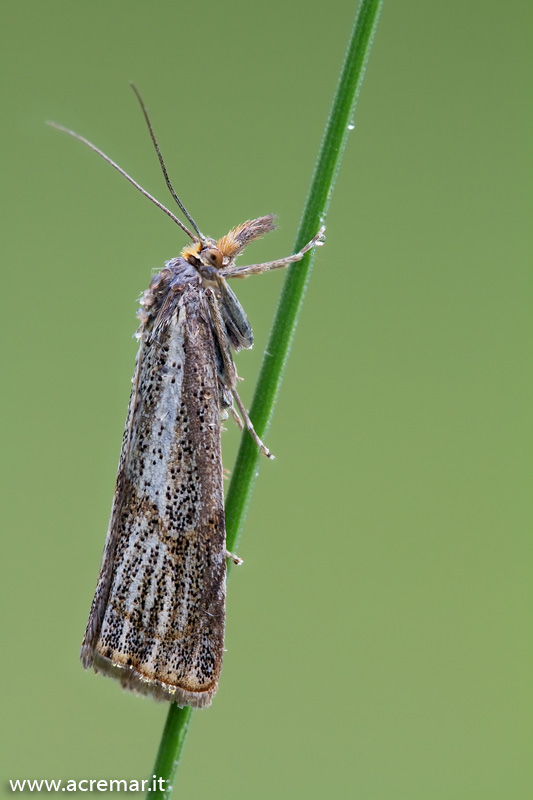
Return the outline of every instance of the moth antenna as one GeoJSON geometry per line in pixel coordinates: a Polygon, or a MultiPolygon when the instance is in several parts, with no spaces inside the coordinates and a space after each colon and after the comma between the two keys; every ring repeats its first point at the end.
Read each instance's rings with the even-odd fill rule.
{"type": "Polygon", "coordinates": [[[134,92],[138,100],[145,118],[152,141],[157,154],[160,165],[168,188],[172,196],[179,207],[193,227],[202,242],[205,238],[199,229],[194,220],[185,207],[176,193],[171,183],[153,128],[144,102],[135,84],[129,83],[134,92]]]}
{"type": "Polygon", "coordinates": [[[95,152],[114,168],[132,184],[137,189],[167,215],[194,241],[198,241],[198,238],[166,207],[139,184],[115,162],[101,150],[91,142],[81,135],[53,121],[47,121],[47,124],[67,134],[80,141],[95,152]]]}

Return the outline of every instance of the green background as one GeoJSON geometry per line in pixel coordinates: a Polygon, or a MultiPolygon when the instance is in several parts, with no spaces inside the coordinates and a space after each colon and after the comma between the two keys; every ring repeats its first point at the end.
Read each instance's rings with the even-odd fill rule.
{"type": "MultiPolygon", "coordinates": [[[[227,652],[219,692],[211,709],[194,714],[174,796],[181,799],[362,798],[366,800],[507,800],[531,797],[531,509],[527,494],[531,478],[530,263],[528,160],[531,5],[521,2],[386,2],[327,222],[327,245],[319,251],[268,441],[278,459],[263,462],[238,551],[246,565],[232,573],[228,596],[227,652]]],[[[172,2],[13,0],[3,3],[0,55],[2,82],[2,465],[2,794],[8,794],[8,778],[144,778],[150,775],[167,707],[123,693],[117,684],[82,671],[78,653],[104,544],[135,353],[136,299],[155,269],[186,243],[182,233],[89,150],[43,124],[49,117],[88,136],[165,203],[170,203],[129,80],[135,80],[146,100],[176,188],[203,230],[216,238],[246,218],[276,211],[280,229],[249,250],[248,261],[289,254],[357,5],[351,2],[172,2]]],[[[254,326],[256,347],[238,356],[242,396],[249,403],[283,275],[253,277],[236,288],[254,326]]],[[[224,437],[224,464],[231,469],[239,437],[231,425],[224,437]]]]}

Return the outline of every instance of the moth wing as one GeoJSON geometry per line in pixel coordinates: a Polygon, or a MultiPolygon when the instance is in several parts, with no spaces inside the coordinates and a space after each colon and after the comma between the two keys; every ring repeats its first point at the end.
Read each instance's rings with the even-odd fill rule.
{"type": "Polygon", "coordinates": [[[142,334],[122,447],[115,496],[100,575],[81,651],[83,665],[120,679],[124,687],[183,705],[208,706],[216,689],[221,667],[224,636],[226,558],[220,429],[219,393],[213,336],[202,287],[188,284],[171,301],[165,296],[165,318],[152,332],[147,324],[142,334]]]}

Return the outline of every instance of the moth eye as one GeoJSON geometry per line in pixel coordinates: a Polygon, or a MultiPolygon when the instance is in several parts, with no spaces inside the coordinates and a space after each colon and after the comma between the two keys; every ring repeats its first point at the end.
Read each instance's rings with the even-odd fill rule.
{"type": "Polygon", "coordinates": [[[213,248],[209,250],[205,253],[206,260],[213,266],[218,269],[222,268],[223,263],[223,259],[222,255],[218,249],[213,248]]]}

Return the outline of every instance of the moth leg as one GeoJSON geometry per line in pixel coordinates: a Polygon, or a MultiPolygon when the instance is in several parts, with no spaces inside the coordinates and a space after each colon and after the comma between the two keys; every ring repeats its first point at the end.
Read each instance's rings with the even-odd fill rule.
{"type": "Polygon", "coordinates": [[[240,398],[236,390],[237,389],[231,389],[232,393],[241,414],[245,426],[255,443],[264,455],[265,455],[270,459],[274,459],[274,456],[264,444],[258,436],[249,417],[245,407],[240,398]]]}
{"type": "Polygon", "coordinates": [[[225,554],[226,558],[231,559],[234,564],[238,566],[242,565],[244,563],[242,559],[233,554],[227,550],[226,549],[225,554]]]}
{"type": "Polygon", "coordinates": [[[232,404],[230,408],[230,412],[238,427],[240,431],[244,431],[244,424],[241,418],[238,414],[233,404],[232,404]]]}
{"type": "Polygon", "coordinates": [[[274,269],[286,267],[293,263],[300,261],[307,252],[316,246],[321,246],[325,240],[324,235],[325,227],[321,227],[317,234],[299,251],[295,254],[278,260],[240,267],[231,267],[225,270],[220,270],[219,274],[228,279],[236,277],[246,277],[250,275],[255,274],[274,269]]]}
{"type": "Polygon", "coordinates": [[[210,309],[212,322],[217,340],[221,358],[224,384],[232,394],[239,410],[245,427],[258,447],[268,458],[273,459],[274,457],[258,436],[243,404],[236,390],[237,374],[231,353],[227,336],[225,332],[224,325],[216,299],[211,290],[206,292],[210,309]]]}

